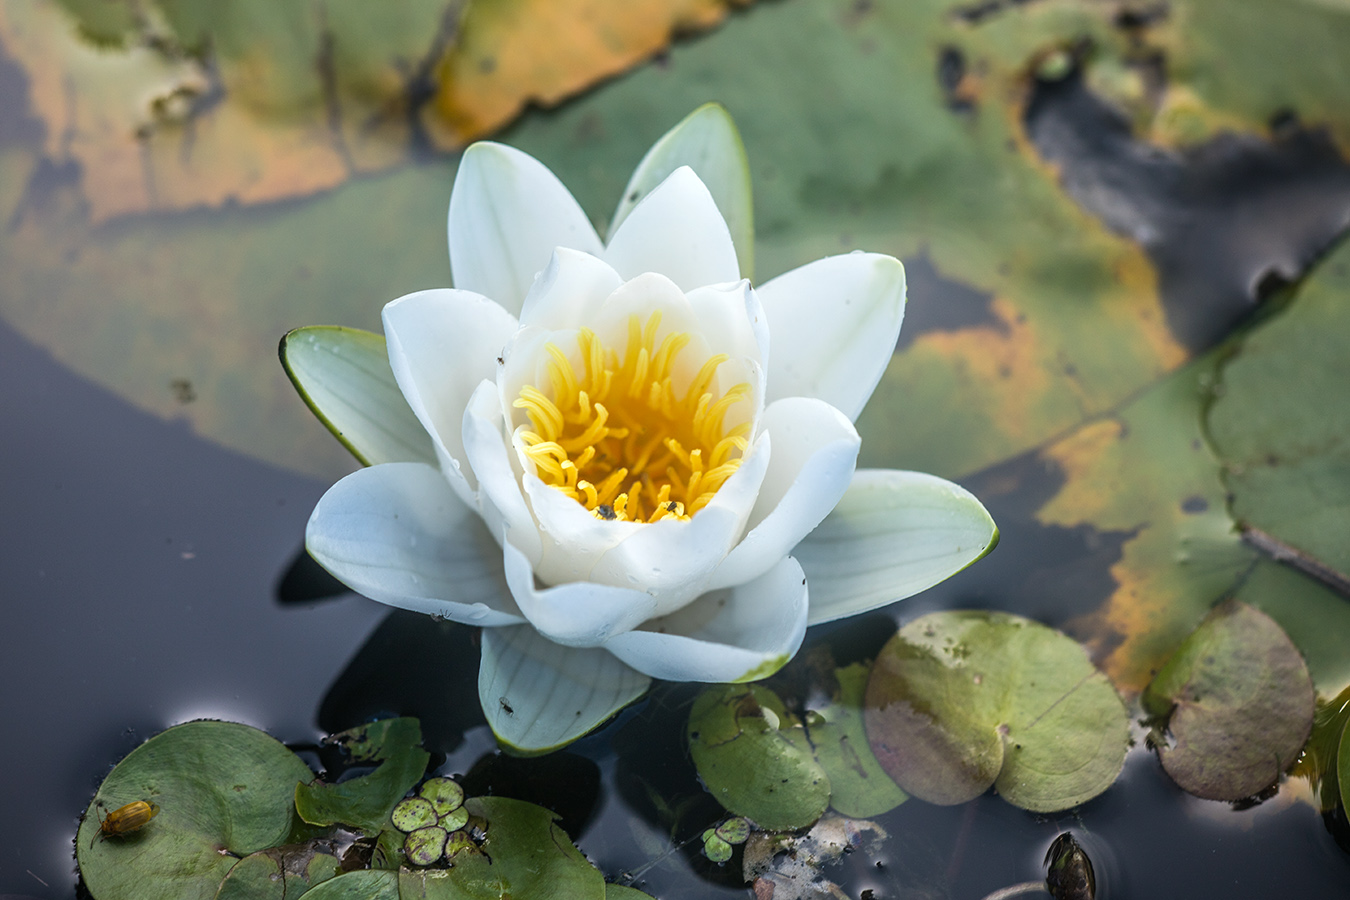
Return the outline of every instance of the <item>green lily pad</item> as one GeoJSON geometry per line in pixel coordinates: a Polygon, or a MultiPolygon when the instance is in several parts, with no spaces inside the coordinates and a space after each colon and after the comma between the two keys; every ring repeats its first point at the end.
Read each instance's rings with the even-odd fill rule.
{"type": "Polygon", "coordinates": [[[814,757],[802,727],[791,722],[779,698],[768,689],[757,685],[726,685],[709,688],[696,699],[689,716],[688,737],[691,755],[702,782],[727,811],[749,818],[767,830],[794,830],[814,823],[826,809],[830,796],[830,778],[814,757]]]}
{"type": "Polygon", "coordinates": [[[830,806],[843,815],[853,818],[869,818],[889,811],[907,799],[907,795],[899,788],[878,762],[868,742],[864,724],[863,705],[870,667],[861,662],[836,670],[835,674],[839,688],[838,697],[822,709],[814,710],[816,715],[808,718],[806,728],[816,759],[828,775],[831,787],[830,806]]]}
{"type": "Polygon", "coordinates": [[[345,873],[316,886],[304,895],[309,900],[400,900],[398,872],[385,870],[373,869],[345,873]]]}
{"type": "Polygon", "coordinates": [[[77,861],[90,892],[100,900],[212,900],[239,858],[282,844],[295,822],[292,800],[297,783],[313,778],[308,766],[279,742],[257,729],[234,723],[203,721],[172,727],[138,747],[111,771],[95,796],[77,833],[77,861]],[[158,804],[161,812],[145,827],[127,837],[100,839],[99,815],[140,799],[158,804]]]}
{"type": "Polygon", "coordinates": [[[605,888],[605,900],[652,900],[651,896],[635,888],[619,885],[606,883],[605,888]]]}
{"type": "Polygon", "coordinates": [[[717,835],[714,829],[709,828],[702,833],[703,851],[706,858],[715,863],[721,864],[730,860],[733,854],[733,847],[729,842],[717,835]]]}
{"type": "Polygon", "coordinates": [[[1299,651],[1274,621],[1260,611],[1239,602],[1228,601],[1216,607],[1159,672],[1142,696],[1145,711],[1165,722],[1174,743],[1156,748],[1165,771],[1186,791],[1207,799],[1238,800],[1270,787],[1297,758],[1311,732],[1315,702],[1314,688],[1299,651]]]}
{"type": "Polygon", "coordinates": [[[1061,633],[1027,619],[1005,613],[954,611],[928,614],[902,627],[879,654],[867,687],[864,717],[869,741],[882,767],[909,794],[939,804],[954,804],[973,799],[993,785],[1009,803],[1036,812],[1052,812],[1078,805],[1108,789],[1120,772],[1129,741],[1127,712],[1105,675],[1095,669],[1081,646],[1061,633]]]}
{"type": "Polygon", "coordinates": [[[1350,356],[1344,350],[1350,328],[1350,250],[1343,246],[1325,261],[1300,288],[1296,299],[1285,311],[1248,336],[1220,370],[1221,381],[1206,419],[1209,436],[1223,463],[1223,480],[1231,495],[1230,511],[1237,522],[1260,529],[1289,546],[1290,550],[1340,573],[1344,584],[1350,585],[1350,542],[1344,538],[1350,531],[1350,403],[1341,402],[1350,379],[1350,356]]]}
{"type": "Polygon", "coordinates": [[[333,855],[309,844],[278,847],[254,853],[238,861],[220,885],[216,900],[287,900],[301,895],[313,887],[334,877],[339,873],[340,863],[333,855]]]}
{"type": "Polygon", "coordinates": [[[380,762],[375,772],[335,784],[314,783],[297,785],[295,789],[295,806],[302,819],[312,825],[326,826],[341,823],[374,834],[387,826],[394,807],[424,775],[430,756],[422,747],[420,726],[415,718],[394,718],[360,726],[334,736],[331,740],[346,747],[355,762],[380,762]]]}

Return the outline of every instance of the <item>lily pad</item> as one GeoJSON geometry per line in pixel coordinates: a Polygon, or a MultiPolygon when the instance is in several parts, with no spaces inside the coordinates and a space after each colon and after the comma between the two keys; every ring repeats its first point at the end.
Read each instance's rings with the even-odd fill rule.
{"type": "Polygon", "coordinates": [[[345,873],[316,886],[304,895],[309,900],[400,900],[399,881],[397,872],[385,870],[366,870],[345,873]]]}
{"type": "Polygon", "coordinates": [[[607,883],[605,886],[605,900],[652,900],[651,895],[645,893],[635,888],[621,885],[607,883]]]}
{"type": "Polygon", "coordinates": [[[870,747],[864,725],[863,706],[870,667],[862,662],[835,670],[839,695],[829,704],[817,710],[807,719],[806,728],[816,759],[828,775],[831,787],[830,806],[843,815],[853,818],[868,818],[890,811],[908,798],[880,765],[870,747]]]}
{"type": "Polygon", "coordinates": [[[348,749],[355,762],[380,762],[375,772],[335,784],[300,784],[295,787],[295,806],[302,819],[312,825],[326,826],[341,823],[373,834],[388,826],[392,810],[404,796],[424,775],[430,756],[422,747],[420,726],[415,718],[395,718],[364,725],[334,736],[331,740],[348,749]]]}
{"type": "Polygon", "coordinates": [[[1082,803],[1108,789],[1120,771],[1129,742],[1128,721],[1124,705],[1105,676],[1095,669],[1081,646],[1061,633],[1027,619],[1005,613],[954,611],[928,614],[902,627],[879,654],[867,687],[864,717],[869,740],[883,769],[909,794],[939,804],[954,804],[973,799],[993,785],[1009,803],[1035,812],[1056,812],[1082,803]]]}
{"type": "Polygon", "coordinates": [[[305,893],[311,888],[336,876],[341,864],[331,853],[324,852],[311,845],[295,845],[269,849],[252,854],[237,862],[220,885],[216,900],[287,900],[305,893]]]}
{"type": "Polygon", "coordinates": [[[257,729],[235,723],[200,721],[173,727],[142,744],[112,770],[95,796],[77,834],[77,860],[89,891],[100,900],[212,900],[239,858],[284,843],[295,819],[292,801],[297,783],[313,778],[310,769],[284,745],[257,729]],[[160,813],[141,830],[121,838],[99,839],[99,814],[137,800],[152,801],[160,807],[160,813]]]}
{"type": "Polygon", "coordinates": [[[1183,790],[1207,799],[1236,800],[1251,796],[1271,785],[1295,762],[1312,729],[1315,700],[1314,688],[1299,651],[1274,621],[1257,609],[1230,600],[1216,607],[1159,672],[1141,698],[1146,711],[1163,720],[1175,743],[1158,745],[1157,752],[1164,768],[1183,790]]]}
{"type": "Polygon", "coordinates": [[[688,735],[691,757],[706,787],[728,812],[749,818],[767,830],[794,830],[814,823],[826,809],[830,796],[830,778],[814,757],[802,727],[791,721],[779,698],[768,689],[757,685],[726,685],[707,689],[695,702],[690,713],[688,735]]]}

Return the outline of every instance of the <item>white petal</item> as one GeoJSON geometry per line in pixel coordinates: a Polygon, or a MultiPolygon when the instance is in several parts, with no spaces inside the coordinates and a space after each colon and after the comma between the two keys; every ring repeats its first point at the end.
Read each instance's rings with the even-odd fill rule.
{"type": "Polygon", "coordinates": [[[521,326],[555,330],[579,328],[590,324],[601,305],[623,282],[614,269],[596,256],[560,246],[552,253],[547,267],[540,272],[526,296],[520,316],[521,326]]]}
{"type": "Polygon", "coordinates": [[[687,301],[700,330],[708,336],[714,352],[725,352],[733,358],[741,357],[754,359],[767,370],[769,361],[770,341],[769,325],[759,300],[748,281],[743,280],[738,282],[706,286],[688,292],[687,301]]]}
{"type": "Polygon", "coordinates": [[[750,519],[750,530],[718,568],[709,584],[710,588],[733,586],[759,576],[786,555],[826,517],[844,495],[854,472],[861,439],[850,421],[839,411],[820,400],[799,397],[780,400],[766,407],[759,426],[773,437],[774,453],[750,519]]]}
{"type": "Polygon", "coordinates": [[[610,225],[611,236],[640,201],[676,169],[686,165],[693,169],[715,200],[733,239],[743,278],[753,278],[753,217],[750,170],[746,152],[733,120],[724,107],[716,103],[707,103],[697,109],[659,139],[642,159],[625,189],[610,225]]]}
{"type": "Polygon", "coordinates": [[[612,637],[605,646],[623,661],[652,677],[675,681],[730,682],[752,681],[767,677],[787,663],[800,647],[807,625],[808,599],[807,580],[797,562],[788,556],[758,579],[732,589],[709,593],[674,614],[648,623],[641,629],[612,637]]]}
{"type": "Polygon", "coordinates": [[[928,474],[888,470],[859,470],[839,506],[794,551],[812,584],[810,625],[862,613],[918,593],[960,571],[992,550],[998,539],[998,530],[986,510],[972,494],[955,484],[928,474]]]}
{"type": "MultiPolygon", "coordinates": [[[[592,580],[591,572],[604,554],[636,530],[646,527],[638,523],[602,520],[576,500],[544,482],[532,472],[527,472],[522,479],[534,515],[539,525],[542,544],[542,555],[534,570],[543,583],[550,584],[592,580]]],[[[625,583],[616,586],[634,587],[625,583]]]]}
{"type": "Polygon", "coordinates": [[[740,277],[735,248],[728,228],[708,190],[689,167],[681,167],[670,175],[635,208],[613,235],[602,256],[626,280],[647,272],[655,272],[670,278],[685,292],[707,285],[736,281],[740,277]]]}
{"type": "Polygon", "coordinates": [[[762,434],[752,446],[738,469],[730,476],[705,507],[685,521],[669,519],[636,527],[633,533],[604,555],[591,572],[590,581],[637,588],[655,595],[657,602],[651,615],[663,615],[673,612],[704,592],[705,581],[741,537],[773,455],[770,435],[762,434]]]}
{"type": "Polygon", "coordinates": [[[556,246],[567,247],[600,256],[603,245],[580,206],[553,173],[537,160],[514,148],[490,142],[479,142],[469,147],[461,157],[451,197],[448,219],[449,249],[454,286],[492,298],[513,314],[518,314],[536,274],[546,266],[556,246]]]}
{"type": "Polygon", "coordinates": [[[472,503],[472,491],[477,488],[472,473],[461,468],[465,455],[462,439],[463,415],[472,394],[482,380],[495,377],[496,357],[518,326],[513,316],[491,300],[467,291],[444,289],[425,291],[404,296],[386,305],[382,313],[392,371],[407,402],[433,439],[442,467],[466,501],[472,503]]]}
{"type": "Polygon", "coordinates": [[[437,615],[466,624],[490,626],[524,622],[506,585],[496,545],[478,518],[456,496],[440,472],[422,463],[392,463],[359,470],[339,481],[324,494],[312,514],[306,530],[306,549],[325,569],[354,590],[374,600],[400,608],[437,615]]]}
{"type": "Polygon", "coordinates": [[[532,564],[537,564],[542,554],[541,540],[537,526],[521,491],[519,477],[511,463],[511,451],[507,448],[501,409],[495,384],[485,379],[474,392],[464,414],[462,435],[468,462],[478,480],[478,498],[479,510],[491,533],[504,545],[508,541],[522,551],[532,564]]]}
{"type": "Polygon", "coordinates": [[[791,396],[817,397],[836,407],[851,419],[856,419],[884,372],[894,352],[903,317],[905,301],[905,275],[901,262],[883,254],[857,252],[821,259],[781,275],[757,289],[771,328],[773,354],[769,372],[769,401],[791,396]]]}
{"type": "Polygon", "coordinates": [[[484,629],[478,686],[482,707],[488,722],[499,740],[516,751],[532,754],[550,751],[576,740],[642,696],[650,686],[650,679],[631,669],[605,651],[568,648],[552,643],[528,626],[484,629]]]}
{"type": "Polygon", "coordinates": [[[632,629],[654,615],[656,598],[642,591],[582,581],[541,588],[536,585],[534,572],[525,556],[508,542],[503,549],[507,582],[520,610],[537,630],[556,643],[574,647],[596,647],[615,634],[632,629]]]}
{"type": "Polygon", "coordinates": [[[401,393],[391,370],[384,336],[346,327],[319,326],[294,329],[282,339],[280,350],[283,365],[305,403],[364,466],[404,460],[437,464],[437,455],[425,428],[421,425],[401,393]]]}

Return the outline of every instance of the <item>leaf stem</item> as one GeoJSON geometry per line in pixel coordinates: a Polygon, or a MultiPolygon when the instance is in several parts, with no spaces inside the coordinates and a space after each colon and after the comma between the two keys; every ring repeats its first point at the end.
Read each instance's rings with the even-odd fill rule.
{"type": "Polygon", "coordinates": [[[1002,888],[987,895],[983,900],[1004,900],[1021,895],[1039,892],[1049,894],[1044,881],[1029,881],[1002,888]]]}
{"type": "Polygon", "coordinates": [[[1350,598],[1350,577],[1330,567],[1308,554],[1255,527],[1242,523],[1239,527],[1244,541],[1278,562],[1286,564],[1304,573],[1345,597],[1350,598]]]}

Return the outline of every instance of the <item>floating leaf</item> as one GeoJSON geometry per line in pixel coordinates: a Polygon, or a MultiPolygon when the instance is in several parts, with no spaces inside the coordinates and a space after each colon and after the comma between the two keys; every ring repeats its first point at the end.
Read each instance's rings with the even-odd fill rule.
{"type": "Polygon", "coordinates": [[[436,815],[443,816],[460,808],[463,804],[465,797],[463,788],[453,779],[444,777],[436,777],[427,780],[419,790],[419,796],[430,802],[436,815]]]}
{"type": "Polygon", "coordinates": [[[1223,461],[1223,482],[1231,493],[1231,513],[1238,522],[1261,529],[1286,544],[1305,559],[1340,572],[1343,583],[1350,588],[1350,499],[1350,403],[1340,401],[1350,380],[1350,358],[1345,351],[1345,339],[1350,330],[1350,250],[1342,246],[1300,288],[1296,299],[1285,311],[1245,338],[1234,354],[1222,366],[1214,402],[1207,411],[1206,424],[1215,449],[1223,461]]]}
{"type": "Polygon", "coordinates": [[[336,876],[340,867],[339,861],[330,853],[309,844],[278,847],[258,852],[245,857],[234,866],[220,885],[216,900],[283,900],[303,894],[313,887],[336,876]]]}
{"type": "Polygon", "coordinates": [[[1184,790],[1207,799],[1236,800],[1251,796],[1276,782],[1282,772],[1293,764],[1311,732],[1315,697],[1312,683],[1298,650],[1274,621],[1260,611],[1233,600],[1218,605],[1161,669],[1142,696],[1144,707],[1153,716],[1163,720],[1175,743],[1156,747],[1163,767],[1184,790]]]}
{"type": "Polygon", "coordinates": [[[1340,753],[1350,721],[1350,686],[1335,697],[1328,701],[1319,697],[1316,703],[1311,734],[1293,774],[1308,778],[1314,790],[1318,805],[1324,814],[1343,804],[1343,793],[1339,775],[1340,753]]]}
{"type": "Polygon", "coordinates": [[[865,716],[868,738],[883,768],[910,794],[938,804],[956,804],[975,798],[993,785],[1010,803],[1039,813],[1066,809],[1095,797],[1111,785],[1121,769],[1129,740],[1127,716],[1122,702],[1103,674],[1094,668],[1080,645],[1058,632],[1027,619],[1003,613],[958,611],[931,613],[903,626],[880,653],[867,686],[865,716]]]}
{"type": "Polygon", "coordinates": [[[637,889],[631,887],[607,883],[605,886],[605,900],[653,900],[651,896],[637,889]]]}
{"type": "Polygon", "coordinates": [[[733,847],[729,842],[717,835],[714,829],[709,828],[705,830],[702,836],[704,854],[710,861],[720,864],[729,861],[733,854],[733,847]]]}
{"type": "Polygon", "coordinates": [[[384,870],[366,870],[344,873],[315,887],[303,895],[310,900],[400,900],[399,881],[397,872],[384,870]]]}
{"type": "Polygon", "coordinates": [[[734,814],[749,818],[767,830],[795,830],[815,822],[829,805],[830,779],[814,758],[801,726],[791,723],[781,702],[769,689],[754,685],[723,685],[704,690],[691,709],[688,730],[689,749],[701,780],[722,806],[734,814]]]}
{"type": "Polygon", "coordinates": [[[831,789],[830,805],[841,814],[855,818],[872,817],[889,811],[907,799],[905,794],[886,773],[878,762],[868,742],[864,726],[863,705],[870,668],[867,664],[857,663],[834,671],[839,688],[837,698],[807,718],[806,728],[816,759],[828,775],[831,789]]]}
{"type": "Polygon", "coordinates": [[[390,818],[395,828],[406,833],[437,823],[437,817],[434,806],[428,801],[420,797],[404,799],[397,803],[392,810],[390,818]]]}
{"type": "Polygon", "coordinates": [[[446,847],[447,833],[444,828],[434,825],[417,829],[408,834],[404,844],[404,853],[411,864],[419,866],[429,866],[440,860],[446,847]]]}
{"type": "Polygon", "coordinates": [[[295,789],[295,806],[301,817],[310,824],[324,826],[340,823],[374,834],[387,826],[393,808],[425,773],[430,756],[421,746],[421,733],[417,720],[412,718],[395,718],[364,725],[334,736],[331,740],[346,747],[355,761],[381,763],[374,772],[335,784],[298,784],[295,789]]]}
{"type": "Polygon", "coordinates": [[[296,785],[314,775],[298,757],[265,733],[243,725],[205,720],[173,727],[140,745],[110,772],[95,796],[77,834],[76,854],[85,883],[99,900],[212,900],[238,858],[281,844],[290,832],[295,817],[292,802],[296,785]],[[98,840],[100,811],[113,810],[135,800],[154,801],[162,811],[144,828],[126,837],[98,840]]]}

